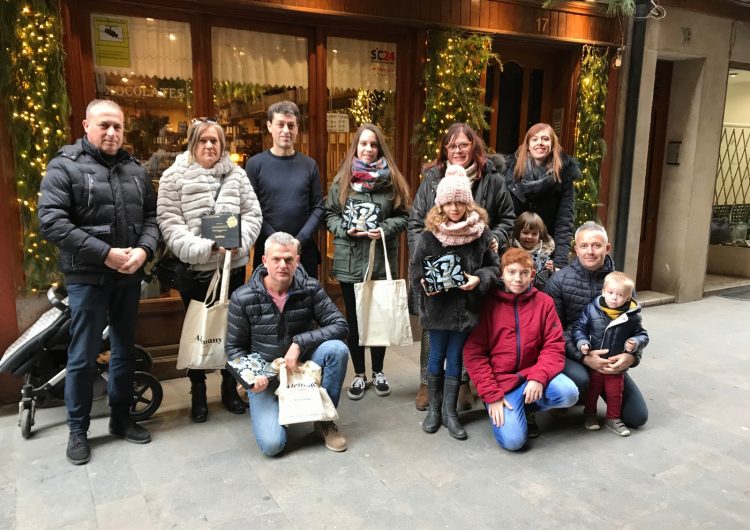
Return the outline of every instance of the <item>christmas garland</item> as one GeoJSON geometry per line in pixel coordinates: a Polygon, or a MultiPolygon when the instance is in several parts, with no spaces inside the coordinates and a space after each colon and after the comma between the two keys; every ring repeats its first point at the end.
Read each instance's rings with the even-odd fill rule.
{"type": "Polygon", "coordinates": [[[598,220],[597,212],[599,191],[601,162],[606,153],[606,144],[602,137],[604,125],[605,105],[607,96],[609,65],[609,56],[608,49],[584,45],[582,51],[581,71],[578,90],[574,156],[578,159],[583,178],[575,182],[576,194],[576,216],[575,225],[578,226],[587,220],[598,220]]]}
{"type": "Polygon", "coordinates": [[[413,139],[420,161],[424,163],[434,160],[439,153],[440,140],[451,125],[457,122],[466,123],[478,132],[489,128],[484,115],[491,109],[482,103],[484,94],[480,87],[480,79],[490,61],[495,60],[499,63],[500,59],[491,49],[491,37],[483,35],[461,32],[430,31],[428,42],[428,55],[424,70],[423,79],[426,94],[425,111],[420,123],[416,125],[413,139]]]}
{"type": "Polygon", "coordinates": [[[48,161],[69,138],[67,122],[70,112],[63,72],[64,53],[62,47],[61,26],[58,3],[54,0],[1,0],[0,7],[0,95],[6,102],[7,120],[13,148],[16,191],[22,225],[22,243],[26,289],[33,292],[47,287],[58,279],[56,248],[41,238],[36,209],[39,189],[48,161]]]}

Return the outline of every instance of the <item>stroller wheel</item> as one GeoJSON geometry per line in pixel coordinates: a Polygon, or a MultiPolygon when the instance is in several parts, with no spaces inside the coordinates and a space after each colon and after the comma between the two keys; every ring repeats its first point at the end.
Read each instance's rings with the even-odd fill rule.
{"type": "Polygon", "coordinates": [[[150,372],[152,368],[153,364],[152,356],[146,349],[141,346],[136,344],[134,346],[135,370],[143,372],[150,372]]]}
{"type": "Polygon", "coordinates": [[[142,421],[147,419],[153,415],[160,406],[163,396],[163,390],[159,381],[153,376],[147,372],[135,371],[133,378],[133,402],[130,408],[130,418],[134,421],[142,421]]]}
{"type": "Polygon", "coordinates": [[[31,429],[34,424],[34,415],[32,409],[25,407],[21,409],[19,416],[19,425],[21,429],[21,434],[24,439],[29,439],[31,435],[31,429]]]}

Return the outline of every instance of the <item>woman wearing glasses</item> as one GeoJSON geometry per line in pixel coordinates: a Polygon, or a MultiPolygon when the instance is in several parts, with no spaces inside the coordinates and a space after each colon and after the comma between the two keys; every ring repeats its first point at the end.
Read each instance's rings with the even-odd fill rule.
{"type": "MultiPolygon", "coordinates": [[[[515,218],[512,201],[502,174],[487,157],[482,139],[475,132],[471,127],[463,123],[454,123],[442,137],[438,157],[423,169],[422,181],[414,199],[409,224],[408,236],[410,253],[414,250],[419,234],[423,231],[425,217],[434,204],[438,184],[443,179],[447,165],[457,164],[464,168],[471,183],[472,194],[476,203],[487,211],[489,218],[488,226],[494,237],[490,247],[496,252],[504,245],[512,233],[515,218]]],[[[429,343],[425,332],[423,334],[420,361],[420,387],[414,404],[418,410],[425,410],[428,402],[427,389],[427,359],[429,351],[429,343]]],[[[473,399],[468,386],[468,380],[465,376],[459,394],[459,407],[466,409],[473,405],[473,399]]],[[[422,293],[414,293],[416,297],[422,293]]]]}
{"type": "MultiPolygon", "coordinates": [[[[244,170],[233,163],[226,151],[226,139],[222,127],[209,118],[194,119],[188,131],[188,150],[177,156],[174,164],[165,171],[160,179],[157,206],[157,220],[168,250],[189,266],[193,277],[192,289],[180,292],[185,308],[191,300],[204,301],[213,272],[222,265],[221,255],[232,252],[229,294],[243,284],[250,250],[259,234],[262,218],[260,206],[244,170]],[[235,213],[240,215],[241,247],[229,250],[216,246],[212,240],[201,237],[201,217],[213,213],[235,213]]],[[[206,394],[205,371],[188,369],[192,397],[191,416],[194,422],[205,422],[208,414],[206,394]]],[[[222,369],[221,395],[223,404],[231,413],[244,414],[245,405],[237,394],[235,379],[222,369]]]]}
{"type": "Polygon", "coordinates": [[[555,133],[550,125],[543,123],[534,124],[527,132],[523,143],[511,157],[504,173],[507,184],[512,196],[514,211],[517,216],[526,211],[538,214],[543,220],[549,234],[554,239],[555,247],[552,258],[555,268],[559,269],[567,265],[574,228],[574,181],[582,177],[577,161],[563,152],[555,133]]]}
{"type": "MultiPolygon", "coordinates": [[[[353,400],[361,400],[368,385],[366,374],[364,348],[359,342],[354,284],[362,281],[367,269],[371,239],[381,239],[380,228],[385,236],[389,263],[393,277],[397,277],[399,236],[407,227],[410,194],[407,182],[396,166],[379,127],[367,123],[361,125],[354,135],[353,141],[346,153],[326,199],[326,222],[328,229],[334,236],[335,247],[331,274],[339,281],[342,291],[349,328],[348,343],[355,374],[347,392],[348,397],[353,400]]],[[[387,396],[392,392],[383,370],[386,347],[370,346],[372,378],[370,383],[378,396],[387,396]]],[[[382,244],[377,244],[373,274],[373,280],[386,278],[382,244]]]]}

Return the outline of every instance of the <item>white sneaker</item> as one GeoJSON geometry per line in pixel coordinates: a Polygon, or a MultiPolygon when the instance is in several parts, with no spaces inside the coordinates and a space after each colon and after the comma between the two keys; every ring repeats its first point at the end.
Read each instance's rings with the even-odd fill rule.
{"type": "Polygon", "coordinates": [[[347,392],[347,396],[352,400],[360,400],[364,395],[367,385],[366,375],[361,374],[356,374],[347,392]]]}
{"type": "Polygon", "coordinates": [[[386,396],[390,394],[391,390],[388,382],[383,372],[373,372],[372,376],[373,378],[373,386],[377,395],[380,396],[386,396]]]}

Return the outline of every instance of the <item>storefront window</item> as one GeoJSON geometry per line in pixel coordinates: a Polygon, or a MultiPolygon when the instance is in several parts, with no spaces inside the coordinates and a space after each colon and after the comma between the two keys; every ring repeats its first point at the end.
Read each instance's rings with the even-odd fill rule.
{"type": "Polygon", "coordinates": [[[185,148],[187,126],[192,114],[192,63],[189,25],[185,23],[147,18],[101,15],[95,14],[91,17],[97,96],[115,100],[123,107],[126,123],[125,148],[141,160],[155,181],[174,160],[175,156],[185,148]]]}
{"type": "Polygon", "coordinates": [[[266,111],[271,104],[284,100],[293,101],[300,107],[301,121],[295,150],[309,155],[309,117],[307,38],[288,35],[247,31],[228,28],[214,27],[212,31],[213,73],[213,99],[217,119],[226,131],[229,152],[233,160],[243,167],[248,158],[271,147],[271,138],[266,127],[267,118],[266,111]]]}
{"type": "MultiPolygon", "coordinates": [[[[327,190],[335,176],[347,150],[354,139],[354,134],[361,123],[374,123],[382,129],[389,147],[393,151],[395,142],[396,120],[396,97],[397,47],[395,43],[363,40],[335,37],[327,37],[327,114],[326,119],[328,135],[327,150],[327,190]]],[[[334,252],[333,237],[327,232],[327,258],[330,272],[334,252]]],[[[335,284],[335,279],[328,277],[328,284],[335,284]]]]}
{"type": "MultiPolygon", "coordinates": [[[[193,116],[192,103],[192,63],[189,25],[181,22],[115,15],[91,14],[91,25],[97,97],[115,100],[123,109],[125,117],[125,138],[123,147],[141,161],[149,173],[156,192],[160,174],[173,163],[176,156],[186,149],[186,134],[189,122],[193,116]]],[[[177,293],[162,289],[155,281],[145,289],[145,298],[177,296],[177,293]]]]}
{"type": "Polygon", "coordinates": [[[729,245],[743,247],[750,247],[750,231],[747,227],[750,223],[750,71],[732,68],[729,77],[716,183],[714,195],[710,238],[712,244],[729,245]]]}

